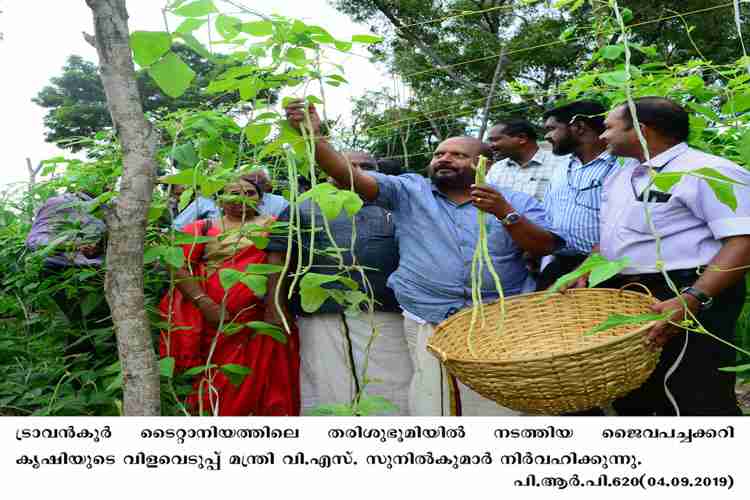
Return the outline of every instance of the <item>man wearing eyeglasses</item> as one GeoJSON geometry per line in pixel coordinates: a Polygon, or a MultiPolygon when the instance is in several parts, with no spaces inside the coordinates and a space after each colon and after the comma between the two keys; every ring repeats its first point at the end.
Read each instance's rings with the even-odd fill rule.
{"type": "Polygon", "coordinates": [[[555,227],[567,236],[567,245],[555,253],[551,260],[543,269],[537,280],[537,290],[548,289],[558,278],[576,269],[590,254],[593,246],[599,242],[599,221],[602,187],[604,180],[615,167],[617,160],[606,148],[606,143],[598,137],[604,131],[605,107],[596,101],[581,100],[547,111],[544,115],[545,139],[552,144],[552,150],[555,155],[570,155],[564,167],[555,170],[542,202],[555,227]]]}
{"type": "Polygon", "coordinates": [[[553,173],[563,161],[550,152],[540,148],[537,143],[537,133],[535,127],[526,120],[514,119],[506,122],[497,124],[489,130],[487,139],[493,151],[495,158],[500,160],[493,164],[487,175],[487,183],[525,193],[541,201],[553,173]]]}

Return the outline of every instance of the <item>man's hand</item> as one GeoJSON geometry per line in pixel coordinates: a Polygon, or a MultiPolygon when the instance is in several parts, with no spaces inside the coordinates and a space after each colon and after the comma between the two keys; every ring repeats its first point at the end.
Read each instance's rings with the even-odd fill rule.
{"type": "Polygon", "coordinates": [[[301,132],[302,126],[314,137],[320,137],[321,121],[314,105],[312,104],[307,105],[307,110],[310,121],[309,125],[305,113],[305,103],[300,100],[295,100],[288,104],[285,109],[286,117],[291,126],[296,130],[301,132]],[[311,124],[312,130],[309,129],[311,124]]]}
{"type": "Polygon", "coordinates": [[[471,186],[471,197],[473,205],[478,209],[491,214],[500,219],[504,218],[508,214],[514,211],[502,194],[485,184],[471,186]]]}
{"type": "MultiPolygon", "coordinates": [[[[646,334],[646,345],[653,351],[660,347],[662,347],[673,337],[684,330],[666,321],[658,321],[646,334]]],[[[651,310],[658,313],[663,313],[669,311],[674,311],[670,319],[673,322],[678,323],[691,316],[686,316],[685,310],[681,299],[677,297],[668,300],[659,302],[651,306],[651,310]]],[[[699,310],[700,305],[697,299],[691,295],[683,294],[682,297],[687,304],[689,310],[695,315],[699,310]]]]}

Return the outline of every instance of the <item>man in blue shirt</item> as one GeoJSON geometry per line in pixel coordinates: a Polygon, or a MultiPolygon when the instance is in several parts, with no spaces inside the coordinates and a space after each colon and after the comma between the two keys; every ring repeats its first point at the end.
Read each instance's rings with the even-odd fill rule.
{"type": "Polygon", "coordinates": [[[550,262],[545,264],[537,281],[537,290],[549,288],[558,278],[576,269],[592,252],[592,247],[599,242],[599,218],[603,181],[617,165],[617,158],[608,151],[605,142],[598,137],[604,130],[605,106],[595,101],[583,100],[570,103],[545,112],[545,139],[552,144],[552,152],[556,155],[570,155],[562,168],[557,168],[553,173],[543,199],[543,205],[552,222],[566,237],[566,246],[556,251],[550,262]]]}
{"type": "MultiPolygon", "coordinates": [[[[409,393],[410,414],[424,416],[450,414],[453,400],[460,404],[463,414],[485,415],[510,414],[504,409],[464,387],[451,393],[448,380],[438,361],[426,352],[425,345],[435,325],[459,310],[471,305],[471,261],[478,238],[477,208],[492,215],[487,221],[489,254],[504,286],[505,295],[520,294],[529,277],[522,255],[524,251],[536,256],[548,255],[559,246],[560,240],[548,230],[550,224],[540,203],[527,195],[509,190],[474,184],[476,163],[485,146],[474,137],[454,137],[442,142],[435,151],[429,168],[430,180],[415,174],[393,176],[352,170],[344,159],[320,134],[320,119],[311,105],[309,111],[316,143],[316,158],[321,168],[341,185],[351,185],[367,201],[372,201],[393,213],[400,256],[399,266],[388,281],[406,315],[405,329],[414,371],[409,393]]],[[[293,127],[299,128],[305,121],[303,103],[295,103],[286,108],[287,118],[293,127]]],[[[490,273],[485,271],[483,297],[491,301],[498,297],[490,273]]]]}

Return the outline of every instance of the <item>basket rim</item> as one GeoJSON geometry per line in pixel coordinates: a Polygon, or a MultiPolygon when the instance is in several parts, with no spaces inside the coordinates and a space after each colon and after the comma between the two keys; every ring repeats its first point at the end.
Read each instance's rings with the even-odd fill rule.
{"type": "MultiPolygon", "coordinates": [[[[523,362],[536,362],[571,356],[609,347],[630,340],[632,336],[639,335],[651,328],[657,321],[650,321],[633,331],[596,345],[564,353],[553,354],[541,357],[519,358],[507,360],[485,360],[466,358],[446,358],[444,363],[456,362],[468,364],[482,364],[491,363],[495,365],[502,365],[515,364],[523,362]]],[[[610,294],[614,292],[618,294],[634,294],[648,298],[653,303],[659,302],[656,298],[647,294],[630,290],[606,288],[582,288],[580,289],[570,289],[563,293],[599,293],[610,294]]],[[[434,353],[439,355],[430,342],[431,338],[436,335],[462,316],[471,313],[472,307],[467,307],[455,315],[439,324],[428,341],[426,347],[434,353]]],[[[506,302],[519,299],[543,295],[548,292],[542,291],[515,295],[505,299],[506,302]]],[[[499,299],[485,304],[490,305],[499,303],[499,299]]],[[[652,353],[657,356],[661,351],[661,347],[652,353]]]]}

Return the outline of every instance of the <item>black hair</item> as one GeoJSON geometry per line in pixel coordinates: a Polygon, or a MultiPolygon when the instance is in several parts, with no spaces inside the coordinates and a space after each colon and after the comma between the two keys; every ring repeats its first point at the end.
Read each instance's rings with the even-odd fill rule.
{"type": "Polygon", "coordinates": [[[494,126],[502,126],[502,133],[512,137],[518,137],[524,134],[530,141],[537,141],[538,137],[536,128],[528,121],[524,119],[513,119],[500,122],[494,126]]]}
{"type": "MultiPolygon", "coordinates": [[[[638,121],[643,124],[653,129],[662,135],[678,142],[683,142],[687,141],[690,131],[689,113],[682,106],[671,100],[664,98],[651,96],[639,98],[634,100],[638,121]]],[[[623,104],[623,118],[632,128],[633,118],[627,104],[623,104]]]]}
{"type": "Polygon", "coordinates": [[[586,124],[598,134],[603,133],[605,129],[604,122],[607,109],[602,103],[592,100],[579,100],[546,111],[543,115],[543,119],[553,118],[559,122],[569,125],[573,122],[579,120],[586,124]]]}
{"type": "Polygon", "coordinates": [[[399,175],[403,173],[403,168],[402,164],[399,160],[393,159],[381,159],[377,161],[377,165],[378,171],[387,175],[399,175]]]}
{"type": "Polygon", "coordinates": [[[254,186],[258,194],[259,200],[262,200],[264,193],[261,188],[259,183],[252,176],[248,175],[244,175],[240,177],[240,181],[248,183],[254,186]]]}

